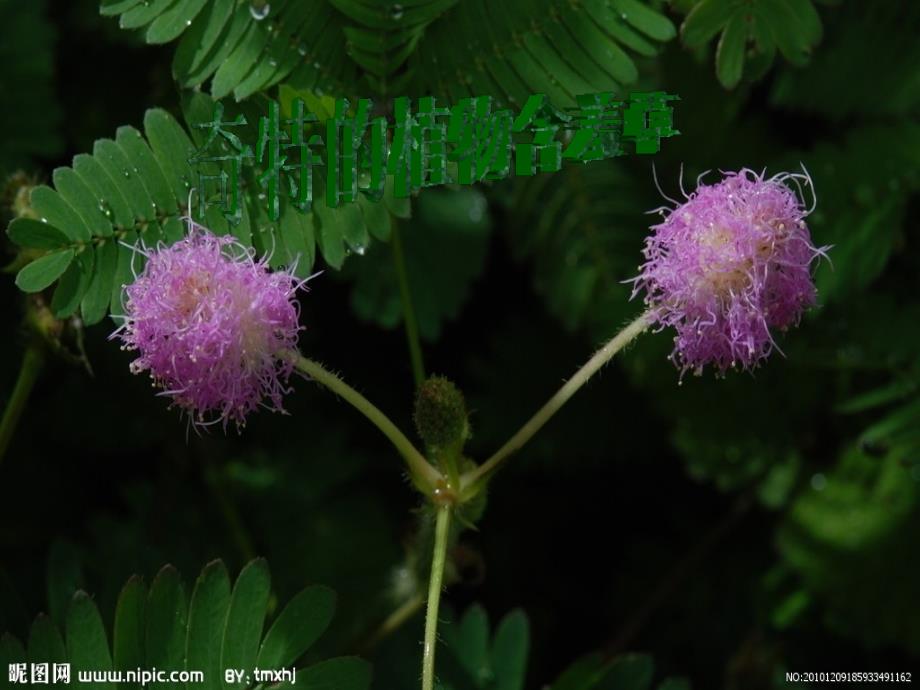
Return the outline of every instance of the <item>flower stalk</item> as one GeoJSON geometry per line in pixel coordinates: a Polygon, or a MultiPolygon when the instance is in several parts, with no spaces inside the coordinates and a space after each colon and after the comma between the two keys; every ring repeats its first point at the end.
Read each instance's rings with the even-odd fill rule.
{"type": "Polygon", "coordinates": [[[408,346],[410,354],[413,376],[416,387],[421,386],[425,379],[425,371],[418,326],[408,276],[398,220],[395,216],[391,216],[391,241],[395,267],[403,309],[404,323],[408,346]]]}
{"type": "Polygon", "coordinates": [[[11,441],[26,403],[44,362],[44,355],[40,347],[36,345],[29,345],[25,351],[19,374],[12,393],[0,421],[0,462],[1,462],[11,441]]]}
{"type": "Polygon", "coordinates": [[[607,343],[583,366],[535,413],[533,417],[496,452],[481,465],[462,476],[460,490],[461,500],[476,494],[488,479],[506,459],[519,449],[544,426],[565,403],[596,373],[618,352],[639,335],[647,329],[651,322],[651,312],[645,312],[624,328],[607,343]]]}
{"type": "Polygon", "coordinates": [[[422,690],[434,690],[435,655],[436,649],[438,616],[439,606],[443,585],[451,512],[452,508],[450,504],[444,504],[437,507],[435,530],[435,539],[428,593],[424,639],[422,679],[422,690]]]}
{"type": "Polygon", "coordinates": [[[391,442],[407,463],[410,473],[416,485],[425,495],[432,496],[444,482],[444,478],[438,470],[433,467],[389,418],[361,394],[343,381],[340,377],[313,360],[304,357],[298,353],[294,363],[297,369],[342,398],[360,412],[380,430],[391,442]]]}

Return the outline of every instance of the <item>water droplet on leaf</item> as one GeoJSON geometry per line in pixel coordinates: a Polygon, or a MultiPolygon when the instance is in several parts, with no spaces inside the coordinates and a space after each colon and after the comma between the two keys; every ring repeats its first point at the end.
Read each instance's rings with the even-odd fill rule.
{"type": "Polygon", "coordinates": [[[252,17],[257,21],[262,21],[270,14],[270,4],[258,2],[250,5],[250,12],[252,17]]]}
{"type": "Polygon", "coordinates": [[[404,13],[404,9],[401,4],[395,3],[390,8],[390,16],[394,21],[398,21],[402,18],[404,13]]]}

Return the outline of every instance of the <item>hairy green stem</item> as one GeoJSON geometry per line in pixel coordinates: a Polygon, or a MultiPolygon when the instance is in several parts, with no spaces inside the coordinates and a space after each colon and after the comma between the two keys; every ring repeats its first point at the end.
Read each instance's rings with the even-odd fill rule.
{"type": "Polygon", "coordinates": [[[23,410],[44,362],[44,354],[38,345],[28,345],[25,351],[17,380],[0,422],[0,463],[3,458],[14,434],[23,410]]]}
{"type": "Polygon", "coordinates": [[[433,467],[389,418],[363,396],[347,384],[338,376],[331,372],[315,361],[296,354],[295,364],[296,368],[344,399],[375,425],[391,442],[406,461],[411,475],[424,494],[431,495],[445,480],[440,472],[433,467]]]}
{"type": "Polygon", "coordinates": [[[392,217],[391,241],[397,278],[403,307],[403,312],[406,336],[410,353],[411,364],[416,387],[420,386],[425,379],[424,366],[417,321],[411,294],[400,231],[397,219],[392,217]]]}
{"type": "Polygon", "coordinates": [[[360,650],[363,654],[369,651],[400,628],[422,608],[425,602],[424,597],[419,594],[414,594],[391,613],[387,617],[366,639],[360,646],[360,650]]]}
{"type": "Polygon", "coordinates": [[[435,655],[436,647],[439,604],[442,591],[448,539],[451,508],[450,504],[437,507],[435,531],[435,539],[427,602],[424,641],[422,680],[422,690],[434,690],[435,655]]]}
{"type": "Polygon", "coordinates": [[[524,445],[574,394],[619,351],[647,328],[650,322],[647,311],[629,324],[595,353],[593,357],[583,366],[538,410],[536,414],[495,453],[481,465],[461,477],[461,493],[485,480],[510,456],[524,445]]]}

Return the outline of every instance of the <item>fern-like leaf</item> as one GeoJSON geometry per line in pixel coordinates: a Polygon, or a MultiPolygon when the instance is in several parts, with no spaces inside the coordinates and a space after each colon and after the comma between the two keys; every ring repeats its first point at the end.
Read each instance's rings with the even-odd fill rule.
{"type": "Polygon", "coordinates": [[[854,295],[878,277],[902,243],[907,207],[911,193],[920,188],[920,126],[913,123],[867,126],[852,129],[842,143],[820,142],[813,151],[786,156],[775,169],[792,169],[805,160],[818,194],[818,205],[808,222],[817,244],[833,244],[832,262],[820,262],[817,268],[816,282],[821,300],[825,304],[854,295]]]}
{"type": "Polygon", "coordinates": [[[101,12],[118,17],[124,28],[146,27],[146,41],[157,44],[181,37],[173,65],[174,76],[183,87],[196,87],[211,79],[211,95],[218,100],[231,93],[239,101],[283,81],[293,87],[357,96],[369,88],[377,95],[392,96],[405,88],[413,94],[443,93],[457,100],[468,95],[491,95],[504,105],[521,104],[531,93],[546,93],[560,107],[574,105],[577,94],[616,90],[636,80],[638,72],[632,55],[655,56],[658,44],[677,35],[673,23],[643,0],[544,0],[495,3],[484,0],[410,0],[388,3],[372,3],[367,0],[275,0],[266,18],[257,19],[248,2],[237,0],[104,0],[101,12]]]}
{"type": "Polygon", "coordinates": [[[414,92],[446,94],[455,103],[464,97],[490,95],[505,106],[522,105],[531,93],[544,93],[560,108],[574,105],[576,95],[617,90],[636,80],[638,73],[632,54],[651,57],[657,53],[657,42],[666,41],[675,36],[675,29],[667,18],[638,0],[586,0],[576,3],[565,0],[513,1],[497,3],[486,0],[465,0],[446,13],[426,31],[410,61],[415,73],[414,92]]]}
{"type": "MultiPolygon", "coordinates": [[[[14,219],[7,229],[10,239],[23,248],[46,252],[21,270],[16,283],[26,292],[42,291],[57,282],[50,306],[59,319],[79,312],[86,324],[98,323],[107,313],[122,314],[122,289],[143,266],[143,256],[132,248],[140,241],[147,247],[179,240],[186,234],[181,218],[189,214],[218,234],[233,234],[245,246],[255,246],[260,253],[270,254],[272,266],[295,264],[298,275],[307,276],[313,264],[317,246],[328,264],[338,269],[351,251],[362,252],[372,238],[387,239],[391,210],[400,206],[389,191],[382,202],[372,202],[364,197],[336,208],[327,208],[322,191],[322,173],[316,173],[319,188],[311,213],[303,214],[283,200],[280,221],[269,221],[253,175],[248,175],[248,193],[241,196],[242,214],[240,224],[231,225],[216,206],[210,206],[202,219],[188,204],[189,192],[198,180],[188,160],[203,142],[204,132],[194,129],[191,136],[168,112],[153,108],[144,115],[144,135],[132,127],[120,127],[115,138],[96,141],[92,155],[80,154],[73,159],[72,166],[55,169],[53,177],[54,188],[43,185],[31,190],[30,203],[32,218],[14,219]]],[[[214,102],[200,92],[186,99],[186,118],[194,124],[211,120],[214,102]]],[[[255,141],[259,113],[258,104],[250,103],[246,141],[255,141]]]]}
{"type": "Polygon", "coordinates": [[[416,0],[404,3],[375,3],[364,0],[329,0],[332,5],[348,18],[349,24],[343,28],[349,55],[365,73],[365,77],[375,92],[382,95],[397,94],[406,84],[408,73],[404,67],[429,25],[456,4],[459,0],[416,0]]]}
{"type": "Polygon", "coordinates": [[[642,212],[656,203],[650,196],[645,204],[640,201],[648,196],[647,185],[639,182],[640,178],[629,173],[621,161],[606,160],[592,163],[590,169],[579,166],[565,167],[561,172],[520,180],[512,204],[512,245],[520,258],[533,261],[535,288],[545,299],[549,311],[570,330],[586,328],[599,338],[609,337],[610,332],[639,307],[629,303],[630,287],[622,282],[634,276],[649,219],[642,212]]]}
{"type": "Polygon", "coordinates": [[[763,75],[773,63],[777,49],[787,61],[795,65],[805,65],[808,61],[813,47],[820,41],[822,34],[821,20],[811,0],[753,0],[747,3],[734,0],[701,0],[693,6],[681,27],[682,40],[688,48],[703,48],[716,34],[720,36],[716,51],[716,73],[721,83],[727,88],[734,88],[742,79],[746,61],[750,66],[750,78],[755,79],[763,75]]]}
{"type": "Polygon", "coordinates": [[[834,121],[841,121],[855,116],[903,115],[916,111],[920,105],[920,43],[916,39],[920,29],[920,3],[890,3],[872,4],[853,2],[842,4],[829,20],[826,43],[805,69],[787,69],[782,71],[774,83],[771,95],[772,102],[786,109],[818,114],[834,121]]]}
{"type": "MultiPolygon", "coordinates": [[[[287,669],[297,662],[327,628],[333,616],[336,595],[329,589],[314,584],[293,597],[265,631],[271,578],[265,561],[259,558],[246,565],[233,585],[222,561],[211,562],[202,570],[189,595],[177,570],[168,565],[161,569],[148,588],[138,576],[131,577],[120,592],[110,636],[93,599],[84,590],[74,592],[63,620],[63,636],[49,617],[41,615],[33,623],[26,647],[7,634],[0,641],[0,657],[5,665],[27,661],[71,664],[71,682],[78,682],[80,672],[122,672],[144,670],[203,672],[203,690],[262,687],[252,673],[253,669],[287,669]],[[228,668],[245,672],[240,683],[225,683],[224,673],[228,668]]],[[[340,657],[297,670],[296,686],[314,687],[308,679],[322,678],[328,685],[342,690],[366,690],[370,684],[370,665],[355,657],[340,657]]],[[[92,688],[106,688],[104,681],[82,683],[92,688]]],[[[171,684],[152,682],[149,687],[159,689],[171,684]]],[[[124,678],[121,687],[140,687],[124,678]]],[[[292,687],[288,682],[276,687],[292,687]]]]}
{"type": "Polygon", "coordinates": [[[265,17],[252,11],[250,2],[241,0],[104,0],[100,10],[104,15],[118,16],[122,28],[144,28],[147,43],[164,43],[180,38],[173,64],[174,77],[183,87],[196,87],[211,78],[211,94],[218,99],[231,94],[239,101],[285,80],[300,88],[348,93],[358,80],[357,65],[349,59],[344,47],[344,17],[325,0],[273,0],[265,17]]]}
{"type": "Polygon", "coordinates": [[[915,653],[920,649],[920,620],[896,612],[920,607],[920,583],[914,578],[902,575],[914,571],[919,564],[914,546],[920,534],[920,507],[916,482],[911,476],[911,471],[894,453],[880,458],[853,447],[844,452],[837,466],[801,491],[778,535],[779,548],[785,560],[800,576],[806,592],[823,603],[828,625],[838,631],[871,644],[896,644],[915,653]]]}

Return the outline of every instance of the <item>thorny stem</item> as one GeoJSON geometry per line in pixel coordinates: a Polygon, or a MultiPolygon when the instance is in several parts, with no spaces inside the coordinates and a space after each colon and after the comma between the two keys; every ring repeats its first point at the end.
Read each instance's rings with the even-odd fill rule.
{"type": "Polygon", "coordinates": [[[406,461],[411,475],[418,486],[426,495],[432,495],[437,487],[444,483],[444,479],[440,472],[432,466],[388,417],[362,395],[343,381],[340,377],[331,372],[315,361],[294,353],[294,361],[296,368],[344,399],[375,425],[391,442],[406,461]]]}
{"type": "Polygon", "coordinates": [[[409,284],[400,232],[397,219],[393,216],[391,225],[392,247],[397,277],[403,309],[405,329],[410,355],[413,374],[416,387],[418,387],[424,382],[425,376],[424,366],[417,322],[409,284]]]}
{"type": "Polygon", "coordinates": [[[422,680],[422,690],[434,690],[435,655],[437,636],[438,612],[443,583],[451,509],[451,505],[439,505],[437,509],[435,532],[435,540],[428,594],[424,640],[422,680]]]}
{"type": "Polygon", "coordinates": [[[39,346],[29,344],[24,354],[22,364],[15,385],[0,422],[0,463],[7,450],[29,396],[44,362],[44,355],[39,346]]]}
{"type": "Polygon", "coordinates": [[[473,489],[496,471],[500,464],[521,447],[542,428],[545,423],[599,370],[619,351],[647,328],[651,320],[647,311],[625,327],[607,343],[583,366],[538,410],[536,414],[495,453],[481,465],[467,473],[461,479],[461,495],[465,494],[466,490],[473,489]]]}

